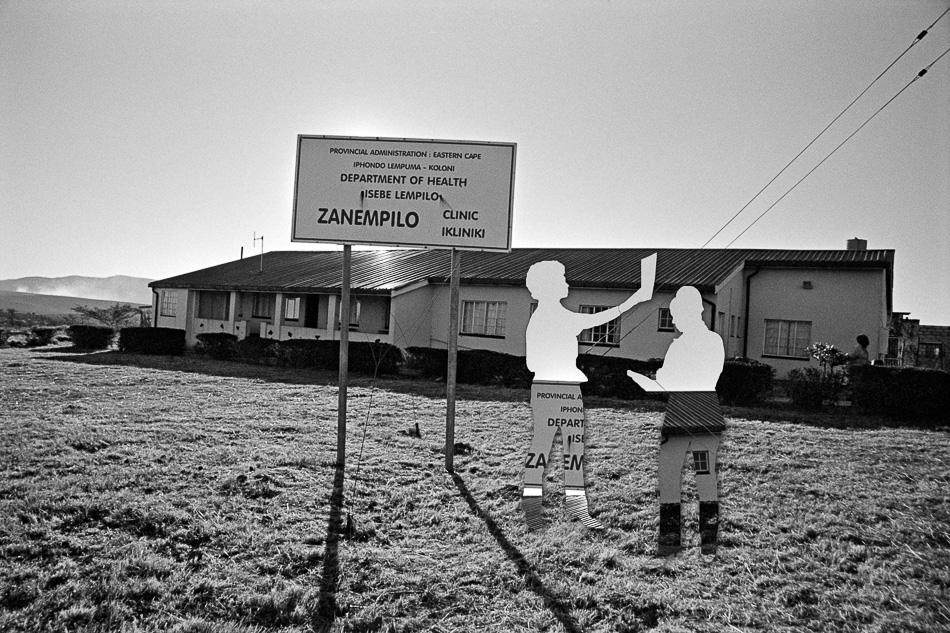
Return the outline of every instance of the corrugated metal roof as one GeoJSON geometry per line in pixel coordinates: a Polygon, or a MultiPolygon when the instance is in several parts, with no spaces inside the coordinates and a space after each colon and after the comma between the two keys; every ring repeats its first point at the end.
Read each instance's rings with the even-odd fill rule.
{"type": "MultiPolygon", "coordinates": [[[[490,252],[463,252],[460,277],[463,284],[487,283],[523,286],[528,267],[539,261],[556,260],[564,264],[569,284],[576,287],[638,288],[640,280],[640,260],[655,252],[658,256],[656,285],[658,289],[692,285],[709,292],[741,266],[802,267],[873,267],[887,270],[889,287],[894,250],[851,251],[735,249],[634,249],[513,249],[510,253],[490,252]]],[[[341,288],[342,251],[276,251],[264,254],[262,273],[260,257],[255,256],[152,282],[151,287],[174,287],[218,290],[332,292],[341,288]]],[[[417,281],[447,282],[450,274],[450,252],[443,250],[353,250],[351,264],[351,287],[358,291],[385,293],[417,281]]]]}

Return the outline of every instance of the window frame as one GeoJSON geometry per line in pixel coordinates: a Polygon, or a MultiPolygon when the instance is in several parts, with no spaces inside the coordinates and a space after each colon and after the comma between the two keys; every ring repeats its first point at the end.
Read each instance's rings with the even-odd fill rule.
{"type": "Polygon", "coordinates": [[[709,454],[709,450],[700,450],[698,451],[692,451],[693,467],[696,474],[708,474],[711,472],[710,467],[709,454]]]}
{"type": "Polygon", "coordinates": [[[273,319],[276,308],[276,293],[254,293],[254,297],[252,303],[252,318],[265,319],[273,319]],[[263,303],[265,298],[270,298],[267,302],[267,310],[263,311],[259,310],[263,303]]]}
{"type": "Polygon", "coordinates": [[[300,309],[302,301],[302,297],[299,295],[284,295],[283,316],[283,320],[288,321],[300,321],[300,309]],[[293,309],[291,311],[291,305],[293,305],[293,309]],[[289,316],[292,312],[294,316],[289,316]]]}
{"type": "MultiPolygon", "coordinates": [[[[621,317],[619,316],[603,324],[582,330],[579,336],[579,342],[583,344],[590,345],[608,347],[620,347],[620,339],[621,317]]],[[[579,306],[578,312],[584,314],[595,314],[617,306],[587,305],[583,304],[579,306]]]]}
{"type": "Polygon", "coordinates": [[[810,321],[781,319],[765,319],[762,357],[809,361],[810,355],[807,348],[811,345],[811,329],[814,322],[810,321]],[[777,324],[778,332],[774,337],[775,341],[774,348],[770,348],[770,324],[777,324]],[[802,337],[798,331],[802,326],[807,326],[806,335],[802,337]],[[794,324],[794,338],[792,334],[792,328],[794,324]]]}
{"type": "Polygon", "coordinates": [[[658,320],[657,331],[664,332],[675,332],[675,326],[673,323],[671,312],[669,307],[660,307],[658,310],[658,320]],[[663,324],[668,323],[668,326],[663,324]]]}
{"type": "Polygon", "coordinates": [[[203,290],[199,291],[197,317],[198,319],[225,321],[229,320],[230,310],[231,293],[226,291],[209,291],[203,290]],[[223,310],[221,310],[222,306],[221,298],[223,298],[223,310]]]}
{"type": "Polygon", "coordinates": [[[503,339],[507,337],[507,301],[469,300],[463,300],[459,316],[460,320],[459,331],[460,335],[490,338],[503,339]],[[480,318],[477,313],[479,306],[484,306],[484,311],[480,318]],[[490,306],[495,306],[495,316],[491,317],[490,306]],[[488,327],[490,322],[494,322],[492,327],[488,327]]]}
{"type": "Polygon", "coordinates": [[[159,315],[163,317],[177,317],[178,291],[162,290],[159,311],[159,315]]]}

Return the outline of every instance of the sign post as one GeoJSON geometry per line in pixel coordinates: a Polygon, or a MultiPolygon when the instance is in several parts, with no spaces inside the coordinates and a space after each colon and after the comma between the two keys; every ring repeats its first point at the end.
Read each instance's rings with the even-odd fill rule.
{"type": "Polygon", "coordinates": [[[348,377],[348,354],[350,311],[350,289],[351,245],[345,243],[343,253],[342,281],[340,313],[340,340],[339,363],[337,451],[337,468],[343,469],[345,464],[346,420],[348,377]]]}
{"type": "Polygon", "coordinates": [[[341,301],[340,374],[337,459],[341,468],[345,457],[346,399],[348,355],[350,248],[354,244],[452,249],[448,359],[445,470],[453,472],[455,396],[459,321],[459,286],[460,250],[510,251],[516,144],[466,141],[298,135],[291,242],[345,244],[341,301]]]}
{"type": "Polygon", "coordinates": [[[458,334],[459,330],[459,280],[460,274],[461,252],[455,248],[451,250],[450,305],[450,313],[447,358],[447,399],[445,449],[445,470],[450,473],[454,473],[454,445],[457,363],[458,334]]]}

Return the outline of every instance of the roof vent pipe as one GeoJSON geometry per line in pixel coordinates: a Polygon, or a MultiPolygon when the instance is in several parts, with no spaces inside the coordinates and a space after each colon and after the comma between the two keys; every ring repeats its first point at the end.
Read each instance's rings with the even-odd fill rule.
{"type": "Polygon", "coordinates": [[[867,251],[867,240],[861,239],[856,237],[851,239],[847,240],[847,251],[867,251]]]}

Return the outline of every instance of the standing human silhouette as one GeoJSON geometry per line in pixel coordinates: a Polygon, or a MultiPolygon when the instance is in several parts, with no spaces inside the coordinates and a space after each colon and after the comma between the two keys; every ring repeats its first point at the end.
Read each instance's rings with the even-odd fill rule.
{"type": "Polygon", "coordinates": [[[626,373],[647,392],[670,392],[661,430],[659,473],[660,518],[658,552],[662,555],[674,553],[681,548],[681,495],[683,462],[687,452],[692,452],[700,506],[700,525],[701,551],[706,554],[715,554],[717,547],[719,518],[717,456],[724,420],[715,388],[724,364],[724,349],[721,337],[708,329],[702,318],[703,308],[701,295],[695,287],[686,286],[679,289],[669,306],[674,326],[683,334],[672,342],[654,380],[632,371],[626,373]]]}
{"type": "Polygon", "coordinates": [[[540,529],[547,525],[542,516],[543,477],[556,434],[561,431],[564,450],[563,466],[565,481],[566,508],[570,517],[581,520],[589,529],[603,529],[602,523],[590,516],[584,471],[585,441],[585,417],[580,385],[588,379],[577,366],[578,336],[583,330],[598,326],[617,318],[635,305],[651,298],[655,279],[656,254],[641,260],[641,288],[620,305],[594,314],[577,313],[563,306],[561,302],[570,294],[563,264],[556,261],[543,261],[532,265],[527,274],[526,285],[538,304],[529,321],[526,332],[526,361],[528,369],[534,373],[531,398],[534,432],[525,467],[522,507],[530,529],[540,529]]]}

